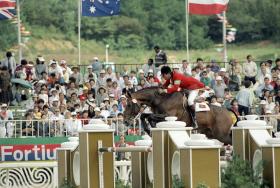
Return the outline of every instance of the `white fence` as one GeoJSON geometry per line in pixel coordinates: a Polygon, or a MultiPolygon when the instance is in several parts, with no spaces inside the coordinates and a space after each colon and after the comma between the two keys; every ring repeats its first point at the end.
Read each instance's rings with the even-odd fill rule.
{"type": "Polygon", "coordinates": [[[22,162],[0,163],[0,187],[7,188],[58,188],[58,177],[57,162],[55,161],[50,161],[48,162],[42,161],[40,162],[22,162]]]}
{"type": "MultiPolygon", "coordinates": [[[[0,138],[4,138],[6,137],[10,138],[31,137],[47,137],[68,136],[78,136],[78,132],[81,127],[89,123],[91,119],[71,119],[55,120],[50,118],[46,120],[0,120],[0,138]]],[[[117,135],[121,134],[126,135],[124,134],[141,135],[142,133],[140,119],[137,119],[132,127],[128,127],[124,124],[122,119],[115,118],[111,119],[107,119],[103,121],[110,125],[112,129],[115,129],[115,134],[117,135]]]]}
{"type": "MultiPolygon", "coordinates": [[[[39,162],[22,162],[4,163],[0,163],[0,188],[59,188],[58,181],[58,167],[56,161],[50,161],[48,162],[43,161],[39,162]]],[[[131,174],[131,161],[115,161],[115,168],[116,178],[120,180],[126,184],[131,182],[132,175],[131,174]]]]}

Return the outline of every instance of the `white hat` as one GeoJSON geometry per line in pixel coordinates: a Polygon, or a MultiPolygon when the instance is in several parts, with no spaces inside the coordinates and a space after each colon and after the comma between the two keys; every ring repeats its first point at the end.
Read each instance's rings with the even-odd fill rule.
{"type": "Polygon", "coordinates": [[[106,107],[105,106],[105,104],[104,103],[100,103],[100,108],[106,107]]]}
{"type": "Polygon", "coordinates": [[[179,69],[180,68],[179,65],[175,64],[174,66],[173,64],[173,69],[179,69]]]}
{"type": "Polygon", "coordinates": [[[3,107],[7,107],[7,105],[8,104],[4,103],[0,106],[3,107]]]}
{"type": "Polygon", "coordinates": [[[141,68],[138,72],[139,72],[140,75],[142,73],[143,75],[144,72],[141,68]]]}
{"type": "Polygon", "coordinates": [[[100,108],[97,107],[95,108],[94,109],[95,112],[100,112],[100,108]]]}
{"type": "Polygon", "coordinates": [[[51,94],[53,91],[58,91],[54,88],[53,87],[50,91],[51,94]]]}
{"type": "Polygon", "coordinates": [[[221,72],[226,72],[226,69],[225,68],[221,68],[220,71],[221,72]]]}
{"type": "Polygon", "coordinates": [[[56,64],[57,64],[57,62],[53,60],[51,60],[49,65],[56,64]]]}
{"type": "Polygon", "coordinates": [[[114,94],[110,94],[109,97],[114,98],[115,97],[114,94]]]}
{"type": "Polygon", "coordinates": [[[109,101],[109,98],[106,97],[106,99],[105,97],[103,101],[109,101]]]}
{"type": "Polygon", "coordinates": [[[120,98],[121,99],[122,98],[126,98],[126,96],[125,95],[121,95],[120,98]]]}
{"type": "Polygon", "coordinates": [[[268,110],[264,113],[268,114],[272,114],[272,111],[270,110],[268,110]]]}
{"type": "Polygon", "coordinates": [[[98,60],[98,57],[94,57],[94,60],[98,60]]]}
{"type": "Polygon", "coordinates": [[[266,103],[266,101],[265,100],[261,100],[260,104],[265,105],[266,103]]]}
{"type": "Polygon", "coordinates": [[[104,69],[103,68],[100,72],[101,75],[101,73],[105,74],[106,73],[104,69]]]}
{"type": "Polygon", "coordinates": [[[66,64],[66,60],[62,60],[61,59],[60,64],[66,64]]]}
{"type": "Polygon", "coordinates": [[[76,115],[78,114],[74,111],[75,112],[71,112],[71,116],[76,115]]]}
{"type": "Polygon", "coordinates": [[[41,56],[39,56],[37,57],[40,62],[44,62],[46,60],[41,56]]]}
{"type": "Polygon", "coordinates": [[[149,68],[148,73],[153,73],[153,71],[154,70],[150,69],[149,68]]]}
{"type": "Polygon", "coordinates": [[[223,80],[221,76],[217,76],[216,78],[217,82],[218,80],[222,81],[223,80]]]}
{"type": "Polygon", "coordinates": [[[60,100],[56,97],[55,97],[52,102],[58,101],[57,102],[60,100]]]}
{"type": "Polygon", "coordinates": [[[91,69],[94,68],[90,65],[87,66],[88,70],[90,67],[91,69]]]}

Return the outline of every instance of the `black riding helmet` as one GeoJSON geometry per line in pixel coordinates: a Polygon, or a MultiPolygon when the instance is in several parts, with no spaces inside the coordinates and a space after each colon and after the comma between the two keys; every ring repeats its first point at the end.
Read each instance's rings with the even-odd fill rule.
{"type": "Polygon", "coordinates": [[[161,69],[161,74],[163,75],[164,74],[168,74],[172,72],[171,68],[168,66],[163,66],[161,69]]]}

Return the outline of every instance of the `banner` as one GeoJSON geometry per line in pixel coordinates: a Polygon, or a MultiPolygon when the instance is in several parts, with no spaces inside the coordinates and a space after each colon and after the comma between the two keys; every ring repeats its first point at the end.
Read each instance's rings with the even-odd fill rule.
{"type": "MultiPolygon", "coordinates": [[[[52,160],[56,160],[56,149],[60,147],[61,143],[69,141],[67,137],[52,137],[48,138],[0,138],[0,162],[7,161],[31,161],[52,160]]],[[[126,143],[133,146],[135,141],[141,139],[142,136],[130,135],[125,137],[126,143]]],[[[119,136],[115,136],[115,145],[118,146],[119,136]]]]}

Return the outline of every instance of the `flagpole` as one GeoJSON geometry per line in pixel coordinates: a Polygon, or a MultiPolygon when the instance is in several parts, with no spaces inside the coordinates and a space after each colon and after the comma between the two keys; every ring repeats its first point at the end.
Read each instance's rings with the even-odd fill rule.
{"type": "Polygon", "coordinates": [[[22,44],[21,39],[21,28],[20,30],[21,26],[20,11],[20,4],[19,0],[17,0],[17,19],[18,25],[17,23],[18,37],[19,53],[19,65],[22,59],[22,47],[21,42],[22,44]]]}
{"type": "Polygon", "coordinates": [[[78,0],[78,64],[81,65],[81,0],[78,0]]]}
{"type": "Polygon", "coordinates": [[[223,14],[224,19],[223,20],[223,48],[224,46],[223,53],[223,60],[225,64],[226,69],[227,67],[227,63],[226,65],[227,61],[227,47],[226,32],[226,20],[227,22],[226,15],[226,11],[224,11],[223,14]]]}
{"type": "Polygon", "coordinates": [[[186,16],[186,41],[187,55],[187,59],[188,63],[190,61],[189,46],[189,4],[188,0],[185,0],[186,16]]]}

